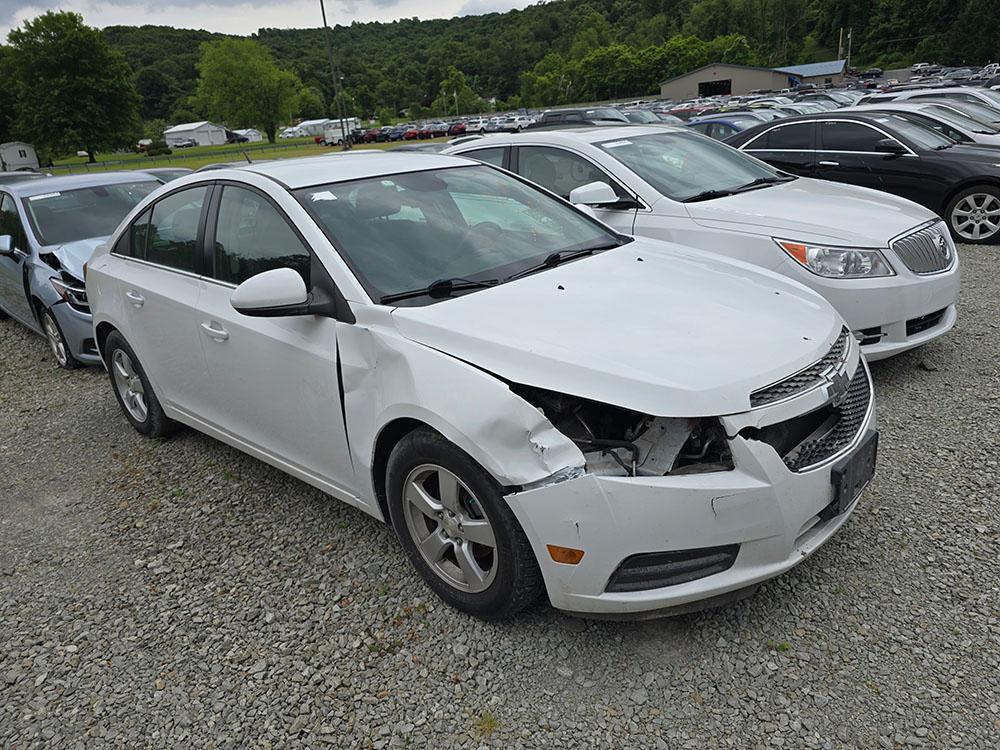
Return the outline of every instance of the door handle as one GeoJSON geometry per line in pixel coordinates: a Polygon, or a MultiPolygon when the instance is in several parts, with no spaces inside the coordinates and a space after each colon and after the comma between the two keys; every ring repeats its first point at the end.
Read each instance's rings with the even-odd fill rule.
{"type": "Polygon", "coordinates": [[[125,295],[128,300],[137,308],[141,308],[144,303],[144,297],[134,291],[128,290],[125,295]]]}
{"type": "Polygon", "coordinates": [[[817,163],[821,166],[836,167],[840,166],[839,162],[833,161],[820,161],[817,163]]]}
{"type": "Polygon", "coordinates": [[[214,327],[218,324],[212,323],[202,323],[201,327],[206,334],[207,335],[214,340],[222,342],[228,340],[229,336],[228,331],[219,327],[214,327]]]}

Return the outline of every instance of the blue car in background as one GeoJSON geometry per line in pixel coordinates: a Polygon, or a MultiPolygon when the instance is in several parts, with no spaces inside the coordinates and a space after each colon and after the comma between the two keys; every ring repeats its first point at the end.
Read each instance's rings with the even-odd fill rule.
{"type": "Polygon", "coordinates": [[[43,178],[0,185],[0,318],[13,318],[45,337],[58,364],[65,369],[73,369],[82,364],[97,364],[101,361],[93,336],[91,315],[85,288],[83,267],[95,247],[106,239],[139,201],[163,183],[159,180],[140,171],[43,178]]]}
{"type": "Polygon", "coordinates": [[[758,110],[750,112],[717,113],[693,118],[686,123],[687,126],[717,140],[723,140],[737,133],[765,122],[775,119],[773,110],[758,110]]]}

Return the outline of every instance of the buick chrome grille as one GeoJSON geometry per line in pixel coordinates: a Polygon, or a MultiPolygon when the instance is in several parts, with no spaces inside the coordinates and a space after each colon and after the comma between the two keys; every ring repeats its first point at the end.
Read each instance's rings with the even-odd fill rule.
{"type": "Polygon", "coordinates": [[[952,265],[953,255],[945,225],[941,222],[925,227],[891,242],[891,249],[910,271],[920,275],[938,273],[947,269],[952,265]]]}

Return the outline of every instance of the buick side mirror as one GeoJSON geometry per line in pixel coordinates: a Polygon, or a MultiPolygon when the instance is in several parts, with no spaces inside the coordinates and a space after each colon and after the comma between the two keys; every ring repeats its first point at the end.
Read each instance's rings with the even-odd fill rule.
{"type": "Polygon", "coordinates": [[[12,237],[11,235],[0,235],[0,256],[12,257],[14,252],[13,248],[12,237]]]}
{"type": "Polygon", "coordinates": [[[899,155],[907,153],[904,146],[899,142],[891,138],[885,138],[876,142],[875,146],[875,150],[880,153],[899,155]]]}
{"type": "Polygon", "coordinates": [[[579,206],[597,206],[618,203],[620,199],[611,186],[604,182],[596,181],[578,187],[572,190],[569,195],[569,201],[579,206]]]}
{"type": "Polygon", "coordinates": [[[298,272],[290,268],[279,268],[260,273],[247,279],[234,290],[231,297],[231,305],[238,312],[244,315],[260,317],[275,317],[311,314],[309,294],[302,277],[298,272]]]}

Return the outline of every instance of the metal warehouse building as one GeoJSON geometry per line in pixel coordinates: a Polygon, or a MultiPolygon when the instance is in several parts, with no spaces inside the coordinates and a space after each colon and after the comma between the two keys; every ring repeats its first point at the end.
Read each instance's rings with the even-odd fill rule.
{"type": "Polygon", "coordinates": [[[164,130],[164,138],[168,146],[172,146],[190,139],[195,141],[200,145],[218,145],[227,143],[226,129],[207,121],[180,124],[164,130]]]}
{"type": "Polygon", "coordinates": [[[846,63],[845,59],[827,62],[815,63],[777,68],[768,68],[722,63],[713,63],[659,83],[661,97],[677,100],[716,95],[743,95],[757,90],[776,91],[809,82],[818,86],[843,82],[846,63]]]}

